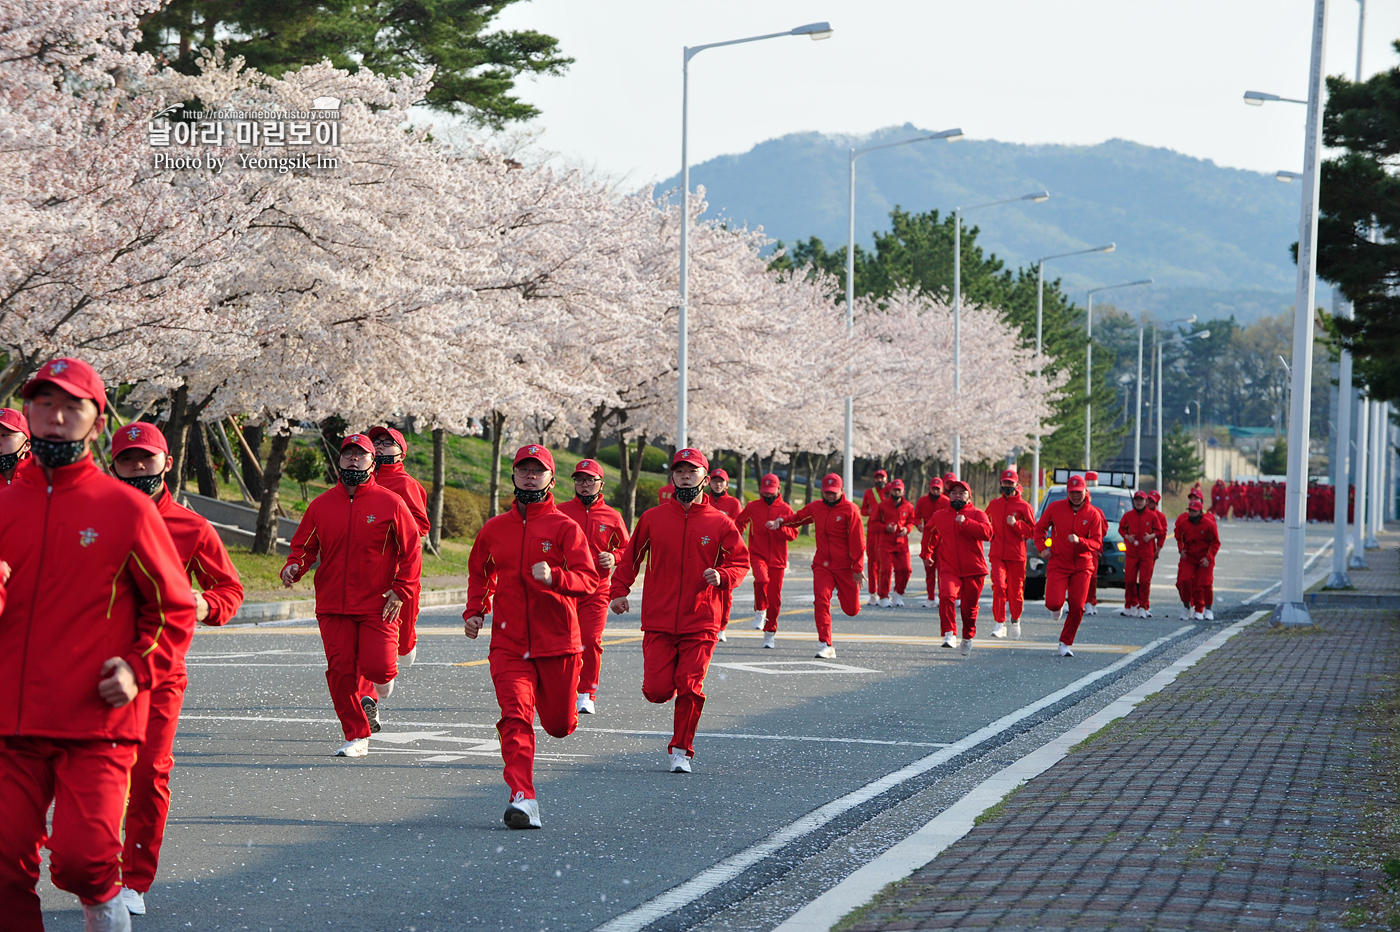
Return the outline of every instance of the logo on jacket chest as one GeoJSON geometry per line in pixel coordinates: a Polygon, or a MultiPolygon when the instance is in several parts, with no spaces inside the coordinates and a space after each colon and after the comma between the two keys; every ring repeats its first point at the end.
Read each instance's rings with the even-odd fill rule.
{"type": "Polygon", "coordinates": [[[369,514],[366,519],[368,524],[372,524],[376,521],[376,516],[372,514],[369,514]]]}
{"type": "Polygon", "coordinates": [[[547,553],[552,549],[552,541],[546,540],[541,542],[542,552],[547,553]]]}
{"type": "Polygon", "coordinates": [[[79,532],[79,542],[82,547],[88,547],[97,540],[99,533],[94,529],[88,528],[79,532]]]}
{"type": "Polygon", "coordinates": [[[702,536],[700,539],[702,546],[707,546],[711,542],[712,538],[708,536],[702,536]]]}

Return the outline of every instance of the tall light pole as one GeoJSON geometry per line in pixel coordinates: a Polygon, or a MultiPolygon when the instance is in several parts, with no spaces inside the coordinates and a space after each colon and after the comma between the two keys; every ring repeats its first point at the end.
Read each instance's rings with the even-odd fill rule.
{"type": "MultiPolygon", "coordinates": [[[[1156,413],[1156,492],[1162,493],[1164,480],[1163,459],[1163,347],[1167,345],[1178,345],[1192,339],[1204,339],[1210,336],[1210,330],[1203,330],[1195,333],[1182,335],[1170,340],[1156,340],[1156,375],[1154,380],[1157,394],[1156,413]]],[[[1190,317],[1168,323],[1167,326],[1174,326],[1183,323],[1193,323],[1196,319],[1195,314],[1190,317]]]]}
{"type": "MultiPolygon", "coordinates": [[[[909,139],[850,150],[849,159],[849,181],[848,240],[846,263],[846,328],[848,341],[852,337],[854,318],[854,261],[855,239],[855,175],[856,161],[860,156],[874,151],[933,140],[957,141],[963,137],[963,132],[959,127],[937,133],[923,135],[909,139]]],[[[847,395],[845,401],[845,429],[843,463],[843,482],[848,495],[853,493],[853,396],[847,395]]]]}
{"type": "Polygon", "coordinates": [[[1358,414],[1356,430],[1356,489],[1354,507],[1354,514],[1356,529],[1356,542],[1349,564],[1350,568],[1369,569],[1365,554],[1365,543],[1369,518],[1367,507],[1369,487],[1369,446],[1371,401],[1363,396],[1358,401],[1358,414]]]}
{"type": "Polygon", "coordinates": [[[1093,295],[1097,292],[1152,284],[1153,278],[1088,289],[1086,321],[1086,362],[1085,447],[1084,470],[1094,469],[1091,458],[1091,403],[1093,382],[1092,369],[1092,349],[1093,295]]]}
{"type": "MultiPolygon", "coordinates": [[[[975,205],[966,208],[958,207],[954,209],[955,230],[953,301],[954,319],[954,405],[956,406],[960,392],[960,315],[961,281],[960,275],[961,259],[961,221],[963,212],[1019,202],[1041,203],[1049,199],[1050,195],[1047,189],[1016,197],[975,205]]],[[[955,433],[953,442],[952,467],[953,474],[961,479],[961,442],[960,433],[955,433]]]]}
{"type": "Polygon", "coordinates": [[[688,445],[688,278],[689,202],[688,125],[688,69],[691,58],[707,49],[747,43],[780,37],[805,35],[814,40],[828,39],[834,32],[829,23],[821,22],[797,27],[789,31],[762,35],[683,48],[682,160],[681,178],[682,183],[679,281],[678,342],[677,433],[675,442],[678,449],[688,445]]]}
{"type": "MultiPolygon", "coordinates": [[[[1117,247],[1114,242],[1102,246],[1046,256],[1037,260],[1037,292],[1036,337],[1037,382],[1042,375],[1043,325],[1043,301],[1044,267],[1045,262],[1055,259],[1091,253],[1113,253],[1117,247]]],[[[1033,510],[1038,509],[1041,490],[1040,484],[1041,462],[1041,436],[1038,431],[1034,439],[1032,478],[1032,496],[1031,505],[1033,510]]]]}
{"type": "MultiPolygon", "coordinates": [[[[1194,399],[1187,402],[1185,409],[1185,413],[1189,416],[1192,403],[1196,408],[1197,422],[1196,443],[1200,452],[1202,467],[1204,467],[1204,446],[1202,442],[1201,431],[1201,405],[1199,399],[1194,399]]],[[[1204,478],[1203,474],[1200,478],[1204,478]]]]}
{"type": "Polygon", "coordinates": [[[1384,402],[1372,402],[1373,422],[1371,442],[1371,507],[1368,524],[1368,533],[1365,540],[1365,549],[1377,549],[1380,545],[1376,536],[1383,519],[1384,482],[1385,430],[1388,419],[1388,404],[1384,402]]]}
{"type": "Polygon", "coordinates": [[[1144,328],[1138,327],[1138,334],[1136,390],[1136,401],[1134,423],[1133,489],[1137,490],[1139,486],[1139,477],[1141,469],[1141,440],[1143,363],[1144,335],[1144,328]]]}

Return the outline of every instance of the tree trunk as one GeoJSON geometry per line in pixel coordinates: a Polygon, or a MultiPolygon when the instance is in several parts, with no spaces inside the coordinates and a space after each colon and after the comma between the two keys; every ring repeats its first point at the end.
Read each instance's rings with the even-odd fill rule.
{"type": "Polygon", "coordinates": [[[814,483],[814,468],[816,455],[810,452],[805,454],[806,460],[807,474],[805,488],[805,497],[804,504],[810,504],[813,499],[814,483]]]}
{"type": "Polygon", "coordinates": [[[763,470],[764,474],[769,474],[773,473],[776,459],[776,449],[768,458],[765,469],[763,470]]]}
{"type": "Polygon", "coordinates": [[[432,431],[433,447],[433,465],[432,470],[433,490],[429,499],[430,531],[429,536],[430,542],[434,549],[440,548],[445,478],[445,432],[441,427],[432,431]]]}
{"type": "Polygon", "coordinates": [[[736,472],[737,496],[742,504],[745,498],[746,458],[742,455],[736,455],[737,467],[736,472]]]}
{"type": "Polygon", "coordinates": [[[187,443],[191,465],[197,481],[197,487],[201,496],[218,499],[218,484],[211,463],[204,434],[204,425],[196,419],[189,425],[187,443]]]}
{"type": "Polygon", "coordinates": [[[187,414],[188,404],[188,387],[183,384],[176,389],[170,392],[170,404],[169,415],[163,430],[169,451],[170,470],[166,474],[165,482],[171,494],[178,494],[184,483],[186,438],[188,430],[187,414]]]}
{"type": "Polygon", "coordinates": [[[788,466],[783,495],[785,501],[791,503],[792,499],[792,489],[794,481],[798,455],[796,452],[791,452],[788,458],[788,466]]]}
{"type": "Polygon", "coordinates": [[[599,405],[594,410],[591,417],[592,427],[589,439],[584,450],[585,457],[596,460],[601,443],[603,430],[609,415],[608,408],[604,405],[599,405]]]}
{"type": "MultiPolygon", "coordinates": [[[[252,496],[259,501],[262,497],[263,487],[260,461],[249,456],[249,452],[243,448],[243,443],[238,443],[238,453],[243,482],[252,496]]],[[[255,455],[259,453],[263,437],[263,429],[258,426],[244,426],[241,431],[248,446],[255,455]]],[[[223,429],[221,424],[216,429],[223,429]]]]}
{"type": "Polygon", "coordinates": [[[290,430],[285,430],[273,436],[263,474],[263,492],[261,497],[252,552],[256,554],[276,555],[279,502],[278,492],[285,455],[291,439],[290,430]]]}
{"type": "Polygon", "coordinates": [[[493,410],[491,417],[492,460],[491,464],[489,490],[489,517],[493,517],[500,513],[499,501],[502,435],[506,419],[506,415],[493,410]]]}
{"type": "Polygon", "coordinates": [[[636,515],[636,489],[640,474],[644,451],[647,445],[645,435],[638,435],[635,456],[630,455],[626,438],[620,434],[618,444],[621,477],[619,490],[620,502],[614,504],[622,514],[624,522],[629,529],[634,528],[636,515]]]}

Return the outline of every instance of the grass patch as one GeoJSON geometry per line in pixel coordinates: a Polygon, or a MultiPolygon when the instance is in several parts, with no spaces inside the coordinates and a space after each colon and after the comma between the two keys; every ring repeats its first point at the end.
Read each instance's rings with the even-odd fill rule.
{"type": "Polygon", "coordinates": [[[1276,627],[1270,626],[1266,632],[1266,636],[1291,638],[1316,636],[1326,634],[1325,629],[1316,624],[1302,626],[1287,626],[1281,625],[1276,627]]]}
{"type": "MultiPolygon", "coordinates": [[[[897,895],[902,888],[908,883],[908,878],[888,884],[880,891],[866,904],[853,910],[841,919],[837,924],[833,926],[831,932],[847,932],[862,921],[870,912],[883,906],[897,895]]],[[[898,917],[888,917],[893,919],[898,917]]]]}
{"type": "Polygon", "coordinates": [[[1021,789],[1026,784],[1022,783],[1017,785],[1000,800],[985,810],[974,818],[974,828],[986,822],[990,822],[999,818],[1004,814],[1012,799],[1021,789]]]}

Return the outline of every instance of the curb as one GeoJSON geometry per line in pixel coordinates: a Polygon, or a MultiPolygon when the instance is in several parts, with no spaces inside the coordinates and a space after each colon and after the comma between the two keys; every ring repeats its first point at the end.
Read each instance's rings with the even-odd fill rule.
{"type": "Polygon", "coordinates": [[[1392,594],[1377,594],[1349,592],[1344,591],[1324,591],[1305,593],[1305,601],[1308,606],[1316,606],[1320,608],[1329,608],[1394,609],[1400,609],[1400,595],[1392,594]]]}
{"type": "MultiPolygon", "coordinates": [[[[244,603],[224,627],[244,626],[294,619],[309,619],[315,617],[315,599],[276,602],[244,603]]],[[[465,587],[422,591],[420,599],[420,607],[447,605],[459,602],[465,604],[468,591],[465,587]]]]}

